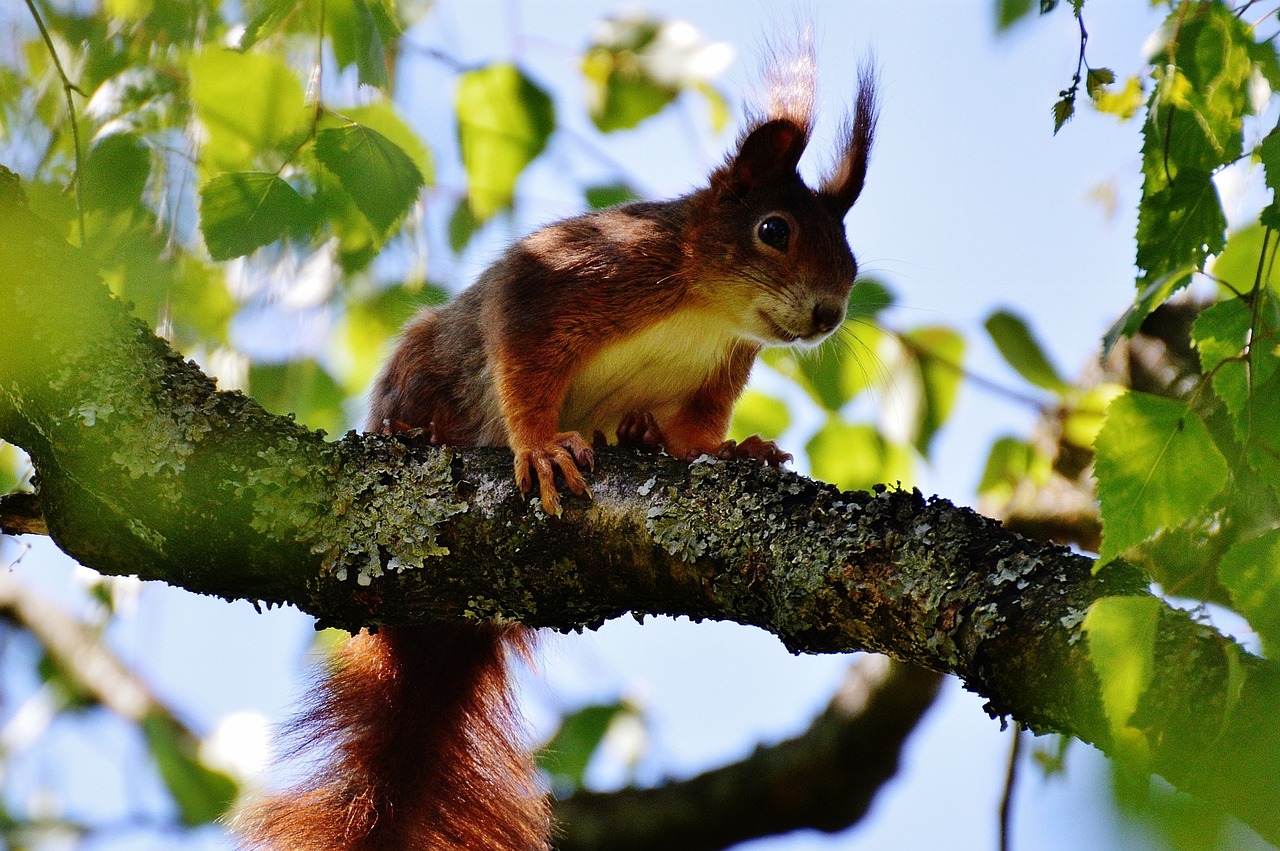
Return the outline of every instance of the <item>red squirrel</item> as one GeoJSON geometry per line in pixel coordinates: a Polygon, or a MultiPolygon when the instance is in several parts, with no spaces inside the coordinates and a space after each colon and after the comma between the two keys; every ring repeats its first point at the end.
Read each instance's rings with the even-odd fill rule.
{"type": "MultiPolygon", "coordinates": [[[[517,486],[527,495],[537,483],[542,512],[561,515],[557,476],[572,495],[588,493],[583,471],[593,466],[592,435],[618,435],[620,442],[692,460],[703,453],[777,463],[788,457],[767,440],[725,441],[731,410],[763,345],[817,344],[841,324],[857,269],[842,221],[862,190],[877,116],[873,73],[863,70],[853,117],[845,125],[834,165],[814,190],[796,172],[813,127],[813,55],[808,51],[771,72],[766,113],[753,119],[725,163],[711,172],[706,186],[670,201],[632,203],[555,222],[518,241],[470,287],[447,306],[425,310],[410,322],[373,392],[368,430],[394,431],[421,426],[438,444],[511,447],[517,486]]],[[[254,807],[240,824],[249,846],[280,851],[547,851],[552,820],[529,753],[519,740],[519,721],[506,678],[511,650],[528,653],[533,633],[528,627],[468,622],[436,622],[360,633],[348,641],[315,707],[301,724],[306,738],[324,747],[328,761],[312,781],[254,807]]]]}

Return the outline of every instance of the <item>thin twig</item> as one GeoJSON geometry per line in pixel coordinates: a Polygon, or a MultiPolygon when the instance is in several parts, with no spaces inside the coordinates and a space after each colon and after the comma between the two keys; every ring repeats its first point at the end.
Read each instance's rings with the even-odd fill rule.
{"type": "Polygon", "coordinates": [[[1011,851],[1011,821],[1013,797],[1016,784],[1022,738],[1022,727],[1015,721],[1012,726],[1013,733],[1009,756],[1004,788],[1000,806],[999,839],[999,851],[1011,851]]]}
{"type": "Polygon", "coordinates": [[[39,30],[62,82],[63,92],[66,100],[73,140],[74,154],[74,167],[72,181],[75,195],[78,218],[79,243],[84,246],[86,242],[86,228],[81,189],[81,149],[76,112],[71,95],[72,90],[84,97],[84,92],[70,80],[62,64],[50,35],[35,5],[33,0],[26,0],[26,4],[39,30]]]}

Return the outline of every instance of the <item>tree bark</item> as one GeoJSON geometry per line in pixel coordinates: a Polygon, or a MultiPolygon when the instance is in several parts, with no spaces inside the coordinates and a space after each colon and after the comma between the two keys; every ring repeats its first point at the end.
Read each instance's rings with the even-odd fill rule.
{"type": "Polygon", "coordinates": [[[788,472],[729,462],[684,463],[617,450],[600,452],[589,499],[568,499],[563,519],[549,518],[513,487],[508,451],[433,448],[420,439],[352,434],[335,443],[262,409],[244,395],[222,392],[113,300],[89,261],[29,212],[16,181],[0,174],[0,301],[8,307],[9,333],[0,338],[0,437],[28,450],[38,472],[39,504],[51,538],[81,563],[108,574],[133,574],[224,597],[296,604],[326,624],[351,628],[443,617],[508,618],[561,630],[581,630],[628,611],[730,620],[771,630],[794,652],[880,651],[902,661],[959,676],[998,715],[1011,715],[1033,730],[1070,733],[1111,753],[1143,754],[1144,764],[1181,788],[1216,801],[1274,842],[1280,839],[1280,783],[1240,784],[1239,777],[1280,777],[1280,670],[1179,610],[1160,609],[1152,677],[1131,717],[1120,721],[1133,735],[1114,742],[1083,631],[1084,616],[1100,597],[1149,595],[1143,574],[1119,562],[1095,572],[1093,559],[1021,538],[971,511],[909,491],[843,492],[788,472]]]}

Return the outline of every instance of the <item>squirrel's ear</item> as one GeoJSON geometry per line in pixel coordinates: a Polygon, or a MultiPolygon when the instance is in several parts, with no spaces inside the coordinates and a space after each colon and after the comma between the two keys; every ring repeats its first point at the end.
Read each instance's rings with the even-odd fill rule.
{"type": "Polygon", "coordinates": [[[726,178],[728,189],[738,194],[777,178],[795,174],[798,162],[808,142],[808,130],[789,119],[774,119],[763,123],[751,130],[742,141],[737,152],[728,164],[726,178]]]}
{"type": "Polygon", "coordinates": [[[845,142],[831,174],[825,178],[819,188],[819,196],[838,217],[843,218],[856,200],[863,188],[878,115],[878,107],[876,91],[876,73],[872,65],[864,65],[859,73],[859,91],[852,121],[847,124],[844,134],[845,142]]]}

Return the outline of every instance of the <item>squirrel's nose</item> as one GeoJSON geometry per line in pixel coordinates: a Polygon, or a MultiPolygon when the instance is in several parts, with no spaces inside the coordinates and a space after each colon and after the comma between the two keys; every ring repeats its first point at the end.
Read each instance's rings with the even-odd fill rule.
{"type": "Polygon", "coordinates": [[[842,321],[844,312],[843,304],[826,302],[820,302],[814,306],[812,318],[814,330],[820,333],[826,333],[831,331],[842,321]]]}

